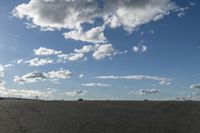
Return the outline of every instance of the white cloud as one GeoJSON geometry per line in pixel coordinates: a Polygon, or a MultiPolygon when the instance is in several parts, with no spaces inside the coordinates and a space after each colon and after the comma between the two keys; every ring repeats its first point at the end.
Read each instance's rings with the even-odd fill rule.
{"type": "Polygon", "coordinates": [[[13,62],[11,63],[21,64],[23,62],[23,58],[20,59],[11,61],[13,62]]]}
{"type": "Polygon", "coordinates": [[[0,64],[0,78],[4,77],[5,75],[6,69],[10,68],[8,67],[13,67],[14,65],[13,64],[9,64],[3,65],[0,64]]]}
{"type": "Polygon", "coordinates": [[[52,94],[52,92],[50,91],[32,90],[34,89],[7,89],[5,90],[0,90],[0,95],[5,97],[9,96],[10,97],[30,98],[36,98],[36,97],[44,99],[42,98],[49,98],[52,94]]]}
{"type": "Polygon", "coordinates": [[[92,25],[97,21],[97,17],[103,20],[102,25],[107,26],[114,28],[122,26],[126,31],[131,32],[140,26],[148,23],[152,21],[156,21],[161,19],[165,16],[169,14],[173,11],[179,11],[180,9],[175,3],[170,0],[110,0],[106,0],[104,4],[99,5],[99,3],[95,0],[34,0],[30,0],[30,3],[23,3],[14,8],[12,12],[14,16],[20,18],[20,19],[25,18],[30,22],[31,27],[39,27],[43,30],[67,29],[73,30],[65,34],[65,37],[77,40],[92,42],[101,42],[106,41],[102,31],[105,29],[97,28],[98,29],[93,28],[90,30],[85,32],[80,30],[82,27],[81,25],[88,23],[92,25]],[[92,34],[87,33],[91,32],[92,34]]]}
{"type": "Polygon", "coordinates": [[[46,81],[46,80],[54,82],[59,80],[62,79],[67,79],[71,77],[72,73],[68,70],[65,70],[61,69],[57,71],[51,71],[47,73],[43,73],[39,71],[35,71],[30,73],[28,73],[22,76],[21,77],[17,76],[14,77],[14,81],[20,84],[28,83],[32,83],[40,81],[46,81]]]}
{"type": "Polygon", "coordinates": [[[35,55],[45,55],[43,56],[50,55],[57,55],[62,53],[62,51],[59,51],[47,48],[43,47],[39,47],[41,48],[35,49],[34,50],[35,55]]]}
{"type": "Polygon", "coordinates": [[[0,65],[0,77],[4,77],[5,71],[5,70],[4,66],[0,65]]]}
{"type": "Polygon", "coordinates": [[[181,12],[176,15],[181,18],[181,17],[185,16],[185,12],[181,12]]]}
{"type": "Polygon", "coordinates": [[[67,32],[63,34],[66,39],[72,39],[80,41],[95,43],[105,43],[107,40],[103,33],[104,29],[103,27],[96,27],[94,28],[93,28],[88,31],[86,31],[86,32],[81,29],[76,30],[68,32],[67,32]]]}
{"type": "Polygon", "coordinates": [[[67,61],[76,61],[81,59],[85,56],[84,55],[83,53],[72,53],[68,54],[62,54],[58,55],[58,57],[62,62],[62,60],[67,61]]]}
{"type": "Polygon", "coordinates": [[[200,99],[200,84],[198,83],[196,84],[194,84],[190,85],[190,89],[184,90],[176,94],[178,95],[175,97],[175,100],[180,100],[178,101],[182,100],[180,101],[190,100],[199,101],[200,99]]]}
{"type": "Polygon", "coordinates": [[[91,45],[86,45],[84,46],[80,49],[75,49],[74,52],[79,53],[87,53],[93,50],[93,46],[91,45]]]}
{"type": "Polygon", "coordinates": [[[97,44],[93,46],[91,45],[86,45],[79,49],[75,49],[74,52],[74,53],[65,54],[61,54],[57,55],[58,59],[59,57],[58,62],[72,61],[76,61],[84,58],[84,57],[87,53],[91,52],[93,53],[92,55],[94,59],[99,60],[103,59],[107,57],[110,57],[115,55],[115,50],[112,46],[111,44],[97,44]]]}
{"type": "Polygon", "coordinates": [[[126,54],[130,51],[127,50],[122,51],[116,52],[115,51],[115,55],[118,54],[119,55],[126,54]]]}
{"type": "Polygon", "coordinates": [[[140,46],[135,46],[132,48],[133,52],[137,53],[140,52],[146,52],[148,49],[148,47],[144,45],[138,45],[140,46]]]}
{"type": "Polygon", "coordinates": [[[155,34],[155,31],[153,30],[150,31],[151,34],[155,34]]]}
{"type": "Polygon", "coordinates": [[[171,84],[171,80],[167,78],[155,76],[143,75],[135,75],[121,76],[116,76],[113,75],[109,76],[98,76],[95,78],[100,79],[117,79],[132,80],[152,80],[160,82],[158,83],[162,85],[167,85],[171,84]]]}
{"type": "Polygon", "coordinates": [[[0,81],[0,95],[1,97],[5,97],[9,96],[10,97],[15,97],[30,98],[35,98],[37,96],[40,98],[46,98],[50,96],[50,94],[51,96],[53,92],[52,90],[44,91],[39,90],[27,89],[8,89],[5,87],[6,83],[5,81],[1,80],[0,81]]]}
{"type": "Polygon", "coordinates": [[[28,73],[26,74],[21,77],[16,76],[14,77],[14,81],[20,83],[20,84],[29,83],[33,83],[39,81],[45,81],[43,80],[47,79],[46,75],[43,73],[39,71],[33,71],[35,72],[28,73]]]}
{"type": "Polygon", "coordinates": [[[28,3],[24,3],[17,6],[13,11],[13,15],[22,19],[23,18],[25,17],[33,23],[34,25],[39,26],[44,30],[52,30],[59,29],[63,28],[72,29],[79,27],[80,27],[81,24],[86,23],[91,23],[95,21],[93,20],[97,15],[98,7],[97,3],[93,0],[80,0],[82,1],[76,0],[58,0],[60,1],[54,0],[32,0],[28,3]]]}
{"type": "Polygon", "coordinates": [[[46,92],[45,92],[38,90],[33,90],[19,89],[10,89],[8,90],[9,96],[17,97],[28,98],[35,98],[37,96],[39,98],[47,97],[47,96],[51,94],[51,92],[50,91],[46,92]]]}
{"type": "Polygon", "coordinates": [[[84,77],[84,74],[81,74],[77,77],[82,78],[84,77]]]}
{"type": "Polygon", "coordinates": [[[19,64],[23,62],[23,59],[19,59],[18,61],[17,59],[17,64],[19,64]]]}
{"type": "Polygon", "coordinates": [[[11,64],[7,64],[3,66],[6,68],[13,67],[15,65],[11,64]]]}
{"type": "Polygon", "coordinates": [[[115,51],[111,44],[105,44],[99,45],[101,44],[97,44],[96,43],[94,52],[92,56],[95,58],[93,59],[99,60],[103,59],[107,57],[109,57],[113,55],[115,51]]]}
{"type": "Polygon", "coordinates": [[[141,25],[148,23],[152,21],[156,21],[163,18],[165,16],[169,14],[169,12],[174,10],[178,8],[175,4],[169,0],[143,0],[139,1],[131,0],[107,0],[105,6],[105,10],[107,10],[106,14],[104,16],[105,20],[109,25],[111,27],[115,28],[121,26],[127,31],[131,32],[141,25]]]}
{"type": "Polygon", "coordinates": [[[195,6],[197,4],[195,2],[191,2],[190,5],[191,6],[195,6]]]}
{"type": "Polygon", "coordinates": [[[133,49],[133,52],[139,52],[139,50],[140,50],[138,46],[135,46],[131,49],[133,49]]]}
{"type": "Polygon", "coordinates": [[[44,66],[45,65],[54,63],[54,61],[52,59],[48,58],[44,59],[34,58],[34,59],[27,61],[23,62],[29,65],[30,66],[44,66]]]}
{"type": "Polygon", "coordinates": [[[60,59],[59,60],[58,62],[72,61],[76,61],[82,59],[85,55],[86,54],[92,51],[93,50],[93,46],[91,45],[87,45],[83,46],[83,47],[79,49],[75,49],[74,52],[75,53],[64,54],[60,54],[56,56],[60,59]]]}
{"type": "Polygon", "coordinates": [[[70,54],[70,56],[68,58],[69,61],[76,61],[81,59],[85,56],[84,55],[83,53],[72,53],[74,54],[70,54]]]}
{"type": "Polygon", "coordinates": [[[73,91],[65,92],[64,95],[71,96],[81,96],[86,94],[87,92],[88,91],[80,90],[77,90],[73,91]]]}
{"type": "Polygon", "coordinates": [[[139,95],[150,95],[155,94],[160,92],[160,90],[154,89],[140,89],[139,91],[134,93],[134,94],[139,95]]]}
{"type": "Polygon", "coordinates": [[[5,90],[5,88],[6,82],[2,80],[0,80],[0,90],[5,90]]]}
{"type": "Polygon", "coordinates": [[[189,87],[192,89],[200,89],[200,84],[193,84],[189,87]]]}
{"type": "Polygon", "coordinates": [[[92,87],[111,87],[111,85],[109,84],[95,83],[85,83],[80,85],[83,85],[81,86],[92,87]]]}
{"type": "Polygon", "coordinates": [[[72,74],[69,70],[65,70],[61,69],[57,71],[51,71],[47,73],[47,77],[50,79],[56,80],[59,79],[67,79],[71,77],[72,74]]]}

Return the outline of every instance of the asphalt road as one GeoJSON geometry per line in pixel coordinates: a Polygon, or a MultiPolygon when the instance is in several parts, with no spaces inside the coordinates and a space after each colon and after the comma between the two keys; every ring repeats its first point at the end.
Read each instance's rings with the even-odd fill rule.
{"type": "Polygon", "coordinates": [[[56,101],[52,102],[24,100],[16,101],[18,100],[0,100],[0,133],[200,133],[200,102],[131,102],[118,102],[107,101],[101,102],[72,102],[56,101]]]}

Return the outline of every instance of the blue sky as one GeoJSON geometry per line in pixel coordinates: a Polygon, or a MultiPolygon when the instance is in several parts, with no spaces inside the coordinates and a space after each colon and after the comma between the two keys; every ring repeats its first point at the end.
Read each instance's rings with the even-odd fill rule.
{"type": "Polygon", "coordinates": [[[19,96],[32,98],[38,96],[43,99],[60,99],[73,100],[79,98],[100,100],[101,99],[135,100],[150,99],[162,100],[171,99],[185,99],[199,100],[200,84],[200,63],[199,59],[200,55],[200,36],[199,25],[200,21],[199,12],[199,4],[197,0],[190,0],[186,1],[156,0],[141,1],[111,0],[105,1],[101,0],[65,1],[28,0],[18,1],[13,1],[1,0],[0,5],[0,82],[0,88],[1,96],[19,96]]]}

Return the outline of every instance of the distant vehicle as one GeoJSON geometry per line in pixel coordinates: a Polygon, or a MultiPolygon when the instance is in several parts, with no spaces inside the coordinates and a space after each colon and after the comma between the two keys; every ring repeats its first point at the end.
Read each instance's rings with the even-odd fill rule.
{"type": "Polygon", "coordinates": [[[2,97],[0,97],[0,100],[4,100],[4,98],[2,97]]]}
{"type": "Polygon", "coordinates": [[[78,99],[78,101],[85,101],[82,99],[78,99]]]}

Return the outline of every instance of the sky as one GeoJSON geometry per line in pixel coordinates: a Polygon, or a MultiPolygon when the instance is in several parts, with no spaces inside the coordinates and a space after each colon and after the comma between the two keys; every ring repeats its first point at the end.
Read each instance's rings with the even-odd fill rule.
{"type": "Polygon", "coordinates": [[[146,99],[155,100],[200,100],[200,36],[200,14],[199,2],[195,0],[100,0],[22,0],[18,1],[8,0],[0,0],[0,96],[5,97],[12,97],[35,98],[37,95],[40,99],[51,100],[57,99],[74,100],[80,98],[91,100],[142,100],[146,99]]]}

